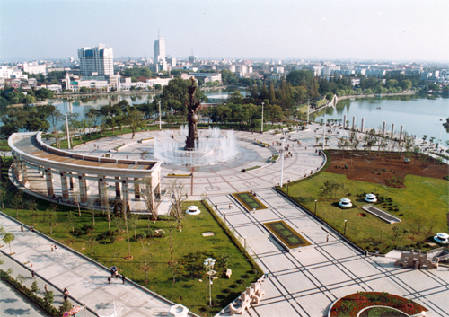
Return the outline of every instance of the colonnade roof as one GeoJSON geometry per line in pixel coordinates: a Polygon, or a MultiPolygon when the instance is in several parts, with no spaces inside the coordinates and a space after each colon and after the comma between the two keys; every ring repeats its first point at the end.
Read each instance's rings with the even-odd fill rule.
{"type": "Polygon", "coordinates": [[[65,164],[73,166],[73,165],[86,167],[113,170],[130,171],[151,171],[156,165],[160,165],[162,162],[119,160],[94,156],[76,154],[71,152],[54,148],[45,144],[41,141],[39,132],[34,132],[32,133],[15,133],[9,138],[8,143],[11,147],[13,151],[20,155],[31,156],[37,159],[45,160],[47,164],[50,168],[53,161],[56,165],[65,164]]]}

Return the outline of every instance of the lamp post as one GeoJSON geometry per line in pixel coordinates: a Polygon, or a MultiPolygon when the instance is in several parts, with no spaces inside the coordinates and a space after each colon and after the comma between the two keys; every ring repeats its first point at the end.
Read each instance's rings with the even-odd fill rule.
{"type": "Polygon", "coordinates": [[[284,159],[284,151],[285,139],[286,138],[282,137],[282,147],[279,151],[279,155],[281,155],[281,165],[280,182],[280,188],[284,187],[283,186],[283,177],[284,159]]]}
{"type": "Polygon", "coordinates": [[[346,236],[347,222],[348,220],[345,219],[344,221],[345,223],[344,231],[344,235],[346,236]]]}
{"type": "Polygon", "coordinates": [[[262,102],[261,105],[262,105],[261,118],[261,135],[263,132],[263,112],[264,102],[262,102]]]}
{"type": "Polygon", "coordinates": [[[204,261],[204,265],[208,271],[207,273],[209,277],[209,303],[210,307],[212,306],[211,299],[211,286],[212,284],[211,277],[213,273],[212,270],[216,261],[216,260],[212,258],[208,258],[204,261]]]}
{"type": "MultiPolygon", "coordinates": [[[[438,145],[437,151],[438,153],[441,147],[441,138],[442,126],[444,125],[440,124],[440,132],[439,134],[438,145]]],[[[443,121],[443,119],[439,119],[439,121],[443,121]]]]}
{"type": "Polygon", "coordinates": [[[159,106],[159,129],[162,130],[161,123],[161,101],[158,102],[159,106]]]}
{"type": "Polygon", "coordinates": [[[290,180],[287,180],[287,196],[288,194],[289,186],[290,180]]]}
{"type": "Polygon", "coordinates": [[[314,215],[316,216],[317,203],[317,199],[315,199],[315,204],[314,215]]]}

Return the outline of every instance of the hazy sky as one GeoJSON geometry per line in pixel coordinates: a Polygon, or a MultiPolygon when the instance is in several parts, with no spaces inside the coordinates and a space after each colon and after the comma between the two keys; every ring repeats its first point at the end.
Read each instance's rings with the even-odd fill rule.
{"type": "Polygon", "coordinates": [[[66,58],[70,56],[77,58],[77,48],[92,47],[103,43],[114,49],[114,57],[153,57],[153,48],[159,27],[161,37],[165,39],[167,56],[187,57],[193,48],[194,55],[201,57],[279,58],[332,59],[342,58],[349,59],[449,60],[449,0],[331,0],[290,0],[265,1],[261,0],[190,0],[174,1],[168,0],[150,1],[59,0],[55,1],[44,0],[28,1],[0,0],[0,59],[25,58],[66,58]]]}

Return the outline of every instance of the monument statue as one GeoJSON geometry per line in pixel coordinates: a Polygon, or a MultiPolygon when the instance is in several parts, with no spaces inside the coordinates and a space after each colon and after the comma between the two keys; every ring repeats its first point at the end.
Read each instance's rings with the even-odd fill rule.
{"type": "Polygon", "coordinates": [[[185,150],[191,151],[195,150],[196,142],[198,139],[198,126],[197,128],[198,120],[198,116],[197,109],[201,102],[197,101],[194,95],[197,87],[193,75],[190,79],[192,83],[188,86],[189,94],[189,102],[186,101],[185,104],[189,111],[188,117],[189,125],[189,133],[186,140],[185,150]]]}

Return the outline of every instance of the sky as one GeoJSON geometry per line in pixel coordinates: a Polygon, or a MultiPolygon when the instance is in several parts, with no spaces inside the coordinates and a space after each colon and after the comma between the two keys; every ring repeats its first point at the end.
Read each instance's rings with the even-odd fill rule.
{"type": "Polygon", "coordinates": [[[77,57],[77,49],[84,47],[95,47],[102,43],[113,49],[114,58],[123,57],[154,57],[154,42],[158,37],[158,30],[166,45],[166,55],[184,59],[192,53],[201,58],[333,59],[401,60],[419,61],[449,61],[449,0],[307,0],[160,0],[156,1],[148,0],[71,0],[0,0],[0,60],[62,58],[77,57]]]}

